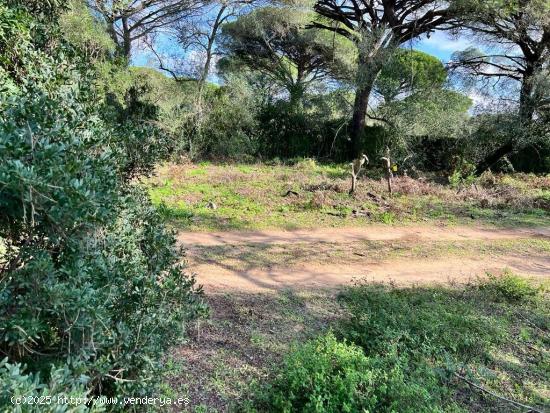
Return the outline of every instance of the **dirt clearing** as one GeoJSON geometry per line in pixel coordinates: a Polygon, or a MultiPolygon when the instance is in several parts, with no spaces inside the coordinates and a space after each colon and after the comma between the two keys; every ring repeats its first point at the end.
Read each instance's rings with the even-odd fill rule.
{"type": "Polygon", "coordinates": [[[247,292],[263,292],[285,288],[328,288],[349,283],[356,278],[378,282],[392,282],[398,285],[467,282],[487,272],[498,273],[507,267],[519,275],[541,278],[550,276],[550,227],[497,229],[466,227],[391,227],[374,226],[363,228],[341,228],[316,230],[204,233],[179,233],[179,242],[187,248],[191,267],[208,292],[242,291],[247,292]]]}
{"type": "Polygon", "coordinates": [[[208,232],[180,232],[178,239],[182,244],[191,248],[194,246],[253,243],[272,244],[278,244],[300,242],[321,242],[325,241],[336,242],[346,242],[364,240],[389,240],[406,239],[412,241],[417,240],[450,240],[473,239],[490,240],[535,237],[550,238],[550,227],[522,228],[498,229],[494,228],[451,226],[414,226],[394,227],[385,225],[373,226],[366,227],[332,228],[287,231],[279,230],[262,231],[208,232]]]}

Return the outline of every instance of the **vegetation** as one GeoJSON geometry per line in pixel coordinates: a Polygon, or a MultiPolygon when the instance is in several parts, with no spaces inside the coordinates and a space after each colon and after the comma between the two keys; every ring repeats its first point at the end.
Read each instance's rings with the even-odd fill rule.
{"type": "Polygon", "coordinates": [[[320,336],[290,353],[270,381],[256,390],[257,396],[242,410],[253,411],[307,411],[322,412],[345,411],[454,411],[513,411],[514,407],[507,399],[539,409],[547,402],[545,361],[548,357],[545,325],[549,319],[547,293],[536,292],[529,283],[507,272],[504,276],[492,276],[475,284],[460,289],[424,288],[398,289],[380,285],[360,285],[348,288],[339,296],[347,314],[337,324],[337,332],[344,340],[336,340],[333,332],[320,336]],[[529,388],[515,385],[526,381],[532,384],[529,388]]]}
{"type": "MultiPolygon", "coordinates": [[[[67,397],[119,396],[131,391],[137,394],[149,394],[156,384],[152,376],[161,367],[159,355],[172,342],[182,339],[186,323],[204,311],[199,292],[194,287],[194,278],[183,274],[173,235],[163,227],[161,218],[140,186],[130,183],[131,178],[144,173],[159,159],[158,143],[137,147],[130,141],[150,132],[113,121],[98,110],[103,104],[94,98],[93,73],[86,70],[87,58],[60,37],[56,19],[46,20],[56,3],[49,3],[40,11],[23,1],[12,7],[0,6],[0,80],[2,87],[0,126],[0,209],[0,239],[4,247],[0,259],[0,349],[3,359],[0,365],[0,406],[4,412],[16,407],[11,397],[67,397]]],[[[48,409],[98,410],[102,407],[80,401],[73,406],[52,404],[48,409]]],[[[22,404],[23,411],[40,411],[39,406],[22,404]]]]}
{"type": "Polygon", "coordinates": [[[302,160],[293,165],[230,164],[222,165],[203,163],[196,165],[164,165],[158,175],[149,181],[149,191],[153,202],[160,206],[160,211],[172,225],[180,229],[205,231],[210,230],[282,228],[288,229],[377,224],[443,223],[452,225],[478,223],[500,226],[521,225],[542,225],[548,221],[549,178],[522,174],[514,175],[485,175],[477,181],[465,181],[459,174],[452,177],[450,186],[441,177],[429,176],[421,181],[405,176],[394,179],[394,196],[388,196],[385,181],[373,178],[381,176],[381,171],[368,170],[360,180],[354,198],[347,195],[350,185],[349,166],[337,164],[322,165],[310,160],[302,160]]]}
{"type": "Polygon", "coordinates": [[[548,0],[283,1],[229,0],[4,0],[0,5],[0,411],[158,411],[169,407],[148,402],[151,395],[187,401],[170,409],[202,412],[214,409],[257,412],[383,412],[542,411],[548,407],[549,317],[547,267],[550,194],[550,5],[548,0]],[[336,290],[345,280],[367,275],[387,279],[401,259],[409,274],[389,286],[363,282],[336,290]],[[446,40],[475,38],[475,47],[429,54],[430,36],[446,40]],[[194,266],[207,272],[196,276],[215,285],[206,297],[195,281],[194,266]],[[209,231],[279,229],[258,234],[204,234],[209,231]],[[126,398],[146,398],[146,405],[123,405],[126,398]],[[432,274],[448,259],[452,274],[432,274]],[[467,271],[472,271],[490,271],[474,283],[467,271]],[[363,227],[371,225],[372,238],[362,237],[363,227]],[[227,241],[251,236],[239,245],[227,241]],[[459,265],[459,281],[450,281],[459,265]],[[446,285],[425,284],[445,279],[446,285]]]}

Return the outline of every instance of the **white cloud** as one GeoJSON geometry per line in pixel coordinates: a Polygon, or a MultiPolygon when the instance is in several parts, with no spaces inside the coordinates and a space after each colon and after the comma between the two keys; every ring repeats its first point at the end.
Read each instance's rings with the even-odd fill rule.
{"type": "Polygon", "coordinates": [[[416,49],[421,50],[436,56],[441,60],[445,62],[450,59],[453,52],[467,49],[468,47],[475,46],[475,43],[472,38],[464,35],[456,36],[451,36],[446,32],[438,31],[431,33],[429,39],[427,35],[422,36],[420,39],[415,41],[413,47],[416,49]]]}
{"type": "Polygon", "coordinates": [[[437,32],[431,33],[430,37],[425,36],[420,40],[426,46],[446,52],[452,52],[465,49],[473,45],[472,40],[465,36],[453,37],[450,36],[446,33],[439,31],[435,31],[437,32]]]}

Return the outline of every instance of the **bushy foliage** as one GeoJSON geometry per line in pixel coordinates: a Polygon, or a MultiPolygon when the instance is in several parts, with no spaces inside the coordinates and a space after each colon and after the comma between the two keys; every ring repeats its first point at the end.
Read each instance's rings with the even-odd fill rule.
{"type": "Polygon", "coordinates": [[[231,77],[223,87],[211,87],[206,90],[201,105],[193,104],[190,108],[192,112],[187,116],[186,123],[182,126],[180,135],[183,139],[180,144],[195,158],[228,159],[245,159],[257,155],[258,143],[258,121],[256,117],[259,103],[249,86],[238,77],[231,77]]]}
{"type": "MultiPolygon", "coordinates": [[[[102,102],[95,100],[91,81],[76,53],[57,37],[56,31],[26,11],[0,6],[0,25],[3,34],[15,30],[19,37],[13,48],[0,47],[0,84],[5,92],[0,97],[0,238],[4,247],[0,260],[0,352],[8,356],[0,368],[2,383],[0,399],[4,402],[16,392],[95,394],[144,394],[155,384],[153,372],[159,367],[159,355],[175,340],[183,337],[187,322],[205,310],[192,278],[183,273],[173,235],[163,227],[161,219],[143,191],[129,182],[128,176],[144,170],[128,163],[135,159],[147,158],[147,149],[129,124],[110,123],[98,114],[102,102]],[[18,363],[26,365],[27,374],[19,371],[18,363]],[[130,132],[138,137],[127,141],[130,132]]],[[[13,40],[8,36],[0,37],[0,42],[13,40]]]]}
{"type": "Polygon", "coordinates": [[[344,341],[338,341],[332,333],[309,342],[289,354],[272,379],[262,386],[257,386],[255,396],[242,407],[243,411],[373,412],[461,412],[465,410],[457,403],[455,386],[451,384],[454,372],[465,367],[466,363],[485,362],[495,345],[504,341],[506,334],[501,325],[493,325],[491,320],[444,289],[397,289],[385,286],[361,284],[345,290],[340,296],[349,316],[339,323],[337,333],[344,341]]]}
{"type": "Polygon", "coordinates": [[[37,413],[42,412],[51,413],[63,411],[69,411],[77,413],[86,412],[97,412],[104,411],[99,405],[87,407],[82,401],[90,396],[90,392],[85,388],[90,378],[83,376],[76,379],[67,367],[57,368],[53,367],[48,373],[48,383],[43,383],[39,374],[26,373],[24,368],[19,364],[9,364],[5,359],[0,362],[0,410],[5,411],[37,413]],[[28,399],[37,403],[27,403],[28,399]]]}
{"type": "Polygon", "coordinates": [[[440,60],[435,57],[423,52],[398,48],[388,62],[382,69],[380,74],[377,78],[375,85],[377,92],[384,97],[384,101],[388,103],[394,100],[401,94],[407,94],[424,91],[441,89],[447,78],[447,73],[444,66],[440,60]]]}
{"type": "Polygon", "coordinates": [[[400,354],[396,345],[390,345],[383,351],[366,356],[362,349],[356,345],[338,341],[333,334],[329,333],[305,344],[288,355],[272,381],[257,390],[257,398],[241,409],[245,411],[278,412],[314,412],[318,413],[355,412],[433,412],[452,411],[457,407],[450,403],[444,403],[442,399],[446,394],[445,390],[438,388],[440,376],[426,364],[418,364],[416,369],[409,368],[413,360],[406,354],[400,354]]]}
{"type": "MultiPolygon", "coordinates": [[[[332,143],[338,128],[339,121],[328,119],[320,122],[317,115],[303,111],[298,112],[291,110],[289,103],[282,101],[265,107],[259,117],[260,124],[259,153],[269,158],[277,157],[285,159],[297,157],[325,157],[333,150],[333,157],[340,146],[333,147],[332,143]]],[[[344,139],[340,136],[340,141],[344,139]]]]}
{"type": "MultiPolygon", "coordinates": [[[[339,333],[343,338],[359,346],[364,350],[372,376],[372,386],[369,390],[374,397],[361,407],[367,411],[386,412],[398,411],[425,412],[462,411],[452,400],[453,389],[447,385],[450,375],[465,359],[472,360],[487,358],[489,349],[501,338],[501,331],[481,315],[474,312],[470,308],[453,301],[447,294],[436,289],[393,289],[382,286],[360,285],[346,290],[340,298],[351,316],[340,324],[339,333]]],[[[308,395],[313,387],[302,388],[302,394],[308,395]]]]}
{"type": "Polygon", "coordinates": [[[64,37],[69,43],[83,52],[88,60],[92,61],[107,60],[115,51],[115,45],[113,41],[107,33],[106,27],[94,17],[86,5],[85,0],[69,0],[67,3],[67,11],[60,16],[60,29],[64,37]]]}
{"type": "Polygon", "coordinates": [[[479,288],[497,301],[519,302],[528,300],[536,296],[539,290],[535,288],[525,279],[516,275],[507,268],[501,275],[495,275],[491,273],[487,273],[487,279],[480,284],[479,288]]]}
{"type": "Polygon", "coordinates": [[[536,406],[545,404],[544,396],[521,387],[525,379],[525,369],[517,370],[507,361],[512,354],[536,372],[531,375],[536,382],[535,388],[544,388],[545,378],[544,356],[536,356],[526,351],[526,343],[532,349],[532,342],[542,346],[547,340],[543,326],[548,320],[548,304],[545,295],[532,296],[537,290],[531,283],[510,274],[492,278],[461,288],[398,288],[382,285],[360,284],[347,288],[339,297],[348,315],[337,323],[336,335],[331,332],[293,349],[265,383],[252,385],[256,394],[240,407],[242,411],[257,412],[428,412],[507,411],[511,405],[497,397],[486,398],[474,388],[469,389],[462,379],[467,378],[498,394],[536,406]],[[515,391],[507,387],[512,382],[515,391]]]}
{"type": "Polygon", "coordinates": [[[272,382],[263,390],[260,399],[256,401],[259,411],[268,411],[291,412],[295,411],[308,412],[350,412],[361,411],[361,408],[369,405],[377,399],[373,392],[375,375],[370,368],[369,361],[364,355],[362,350],[354,345],[338,342],[333,334],[330,333],[315,340],[309,342],[290,354],[285,361],[284,366],[272,382]]]}
{"type": "Polygon", "coordinates": [[[510,111],[505,111],[496,114],[484,113],[474,116],[469,120],[459,141],[460,145],[455,151],[456,155],[471,163],[477,163],[502,143],[512,140],[516,143],[517,148],[508,156],[503,158],[490,168],[494,172],[511,172],[515,171],[538,172],[546,172],[550,161],[548,154],[550,150],[548,136],[548,125],[542,118],[528,125],[522,124],[518,115],[510,111]]]}

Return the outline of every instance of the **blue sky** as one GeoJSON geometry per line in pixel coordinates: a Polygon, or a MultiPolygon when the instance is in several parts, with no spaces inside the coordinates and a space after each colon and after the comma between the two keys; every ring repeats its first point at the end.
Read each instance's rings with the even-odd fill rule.
{"type": "Polygon", "coordinates": [[[446,32],[436,31],[428,38],[424,35],[414,46],[414,48],[425,52],[435,56],[444,62],[448,62],[450,59],[453,52],[466,49],[474,44],[465,36],[451,37],[446,32]]]}

